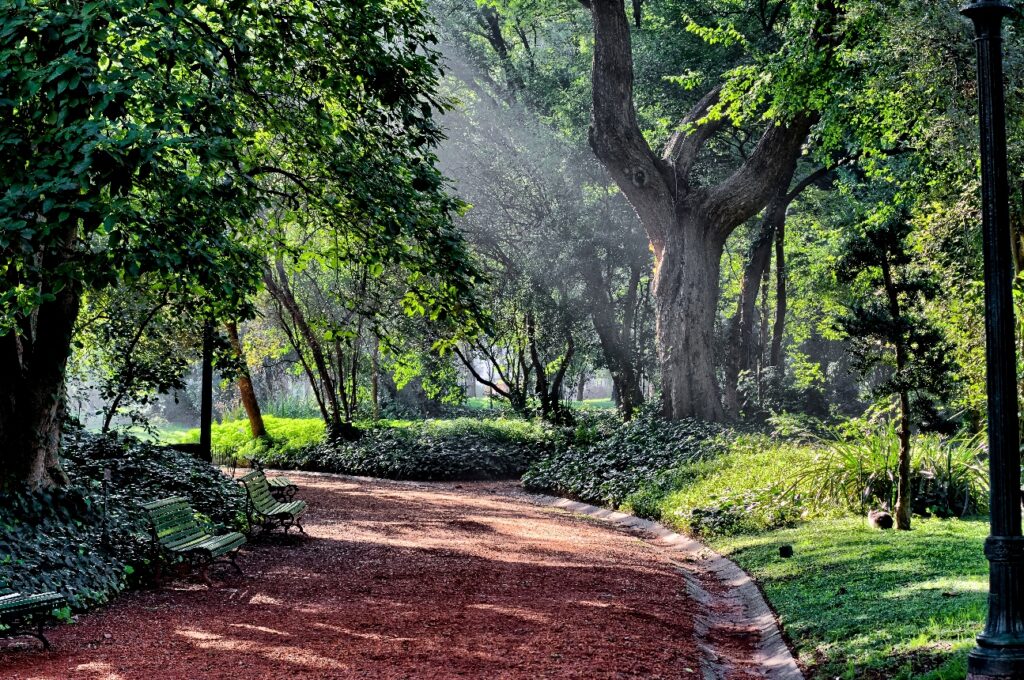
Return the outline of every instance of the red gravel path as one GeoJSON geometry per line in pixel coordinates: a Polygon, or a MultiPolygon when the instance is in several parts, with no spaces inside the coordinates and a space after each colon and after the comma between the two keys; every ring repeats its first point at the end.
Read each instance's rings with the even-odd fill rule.
{"type": "Polygon", "coordinates": [[[20,643],[0,643],[0,675],[6,678],[108,678],[112,679],[217,678],[701,678],[701,667],[693,623],[702,606],[687,599],[684,578],[647,543],[598,522],[530,504],[508,484],[418,485],[294,475],[311,507],[305,518],[309,539],[255,543],[239,557],[245,576],[223,571],[212,590],[188,581],[121,597],[113,606],[50,632],[55,651],[45,653],[20,643]]]}

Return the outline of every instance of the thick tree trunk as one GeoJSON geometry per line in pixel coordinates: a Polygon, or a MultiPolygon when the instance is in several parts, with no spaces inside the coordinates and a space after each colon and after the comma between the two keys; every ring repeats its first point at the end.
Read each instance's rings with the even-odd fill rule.
{"type": "MultiPolygon", "coordinates": [[[[636,211],[646,231],[656,257],[657,340],[662,374],[663,415],[673,419],[692,417],[722,421],[724,414],[715,368],[713,333],[718,301],[720,256],[726,239],[735,228],[762,210],[791,175],[815,115],[799,115],[785,123],[769,122],[752,153],[723,181],[712,187],[691,183],[690,174],[705,143],[727,122],[722,116],[707,117],[721,92],[717,87],[703,97],[683,120],[660,158],[651,150],[639,126],[633,101],[633,66],[630,30],[622,0],[587,0],[593,20],[594,42],[592,116],[589,138],[592,148],[636,211]]],[[[812,32],[814,42],[828,47],[838,9],[831,2],[822,8],[812,32]]]]}
{"type": "Polygon", "coordinates": [[[12,488],[23,484],[33,488],[49,488],[66,484],[67,477],[60,465],[59,450],[65,407],[65,371],[81,297],[77,287],[69,285],[54,294],[54,299],[41,305],[32,320],[27,320],[19,331],[12,331],[0,338],[0,373],[3,377],[0,393],[0,488],[12,488]]]}
{"type": "Polygon", "coordinates": [[[239,373],[237,381],[241,401],[249,421],[252,438],[258,439],[267,437],[267,433],[251,378],[241,342],[239,336],[236,322],[227,322],[225,326],[229,340],[239,362],[239,373]]]}
{"type": "Polygon", "coordinates": [[[682,224],[681,237],[670,240],[660,252],[656,251],[655,292],[658,352],[662,376],[662,413],[666,418],[675,419],[694,417],[711,421],[721,421],[724,415],[715,372],[713,333],[719,288],[721,244],[705,241],[703,223],[697,220],[688,220],[682,224]]]}

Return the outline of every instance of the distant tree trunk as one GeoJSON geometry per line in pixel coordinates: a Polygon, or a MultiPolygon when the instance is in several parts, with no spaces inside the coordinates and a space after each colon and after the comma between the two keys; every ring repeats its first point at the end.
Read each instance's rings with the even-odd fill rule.
{"type": "Polygon", "coordinates": [[[379,420],[380,416],[379,387],[379,340],[374,336],[374,343],[371,354],[371,395],[373,410],[373,420],[379,420]]]}
{"type": "Polygon", "coordinates": [[[267,437],[267,433],[250,375],[243,348],[240,340],[236,323],[232,321],[225,324],[227,334],[231,345],[239,363],[239,371],[237,382],[242,404],[249,421],[252,438],[258,439],[267,437]]]}
{"type": "Polygon", "coordinates": [[[585,389],[587,382],[587,377],[585,372],[581,372],[579,378],[578,382],[576,386],[576,402],[583,402],[585,395],[585,389]]]}
{"type": "Polygon", "coordinates": [[[212,463],[212,396],[213,370],[212,366],[213,358],[214,328],[212,320],[208,320],[204,323],[202,337],[201,380],[200,430],[199,454],[202,459],[212,463]]]}
{"type": "MultiPolygon", "coordinates": [[[[899,391],[900,412],[898,433],[900,445],[898,468],[897,496],[895,512],[897,528],[901,530],[909,530],[911,526],[911,496],[912,492],[910,483],[911,461],[910,403],[908,390],[902,387],[899,391]]],[[[887,256],[883,255],[880,263],[892,322],[898,325],[902,323],[902,316],[896,288],[893,279],[890,264],[887,256]]],[[[907,349],[902,337],[895,342],[897,371],[902,374],[907,366],[907,349]]]]}
{"type": "MultiPolygon", "coordinates": [[[[294,296],[289,283],[283,260],[279,257],[275,261],[274,267],[267,266],[264,272],[264,281],[270,294],[289,314],[313,361],[313,367],[302,360],[314,391],[320,394],[321,401],[321,410],[324,417],[328,436],[352,438],[353,434],[350,429],[343,427],[342,418],[343,409],[339,401],[339,390],[332,375],[329,363],[321,343],[309,325],[302,310],[294,296]],[[322,383],[319,388],[317,382],[322,383]]],[[[303,355],[302,349],[298,344],[298,338],[289,332],[289,338],[296,352],[303,355]]]]}
{"type": "Polygon", "coordinates": [[[782,350],[787,310],[787,289],[785,253],[785,219],[779,223],[775,238],[776,270],[776,306],[770,354],[770,365],[776,368],[780,377],[784,374],[785,368],[782,350]]]}
{"type": "Polygon", "coordinates": [[[751,360],[754,354],[753,325],[758,294],[771,257],[771,249],[779,224],[784,221],[786,206],[786,187],[782,188],[766,209],[759,231],[751,245],[741,281],[740,295],[736,311],[729,325],[729,339],[725,361],[725,402],[727,411],[734,417],[738,417],[741,408],[738,389],[738,380],[741,373],[752,369],[751,360]]]}
{"type": "MultiPolygon", "coordinates": [[[[588,295],[590,314],[601,348],[613,382],[613,389],[619,398],[615,402],[626,420],[631,418],[634,410],[643,402],[638,370],[633,351],[633,322],[639,294],[639,284],[642,273],[639,267],[632,269],[624,298],[621,303],[624,312],[621,324],[617,318],[616,307],[612,300],[610,288],[599,267],[585,266],[581,271],[588,295]]],[[[584,258],[590,262],[594,258],[584,258]]]]}

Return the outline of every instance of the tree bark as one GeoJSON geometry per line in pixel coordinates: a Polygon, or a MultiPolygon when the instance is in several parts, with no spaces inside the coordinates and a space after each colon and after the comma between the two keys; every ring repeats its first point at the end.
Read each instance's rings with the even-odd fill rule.
{"type": "Polygon", "coordinates": [[[598,337],[604,359],[612,378],[615,393],[618,397],[616,403],[626,420],[630,419],[635,408],[643,403],[639,372],[633,350],[633,315],[637,302],[639,284],[641,272],[639,268],[632,270],[625,297],[621,304],[624,311],[622,322],[618,322],[616,306],[610,296],[608,283],[604,279],[599,267],[584,267],[581,271],[587,291],[591,319],[598,337]]]}
{"type": "Polygon", "coordinates": [[[741,409],[738,387],[739,374],[752,368],[751,360],[755,351],[753,339],[753,325],[757,296],[771,257],[771,247],[780,224],[784,222],[787,204],[784,186],[766,209],[759,231],[751,245],[741,281],[740,295],[735,313],[729,325],[729,339],[725,361],[725,383],[724,390],[726,411],[733,417],[738,417],[741,409]]]}
{"type": "Polygon", "coordinates": [[[236,322],[227,322],[225,326],[229,341],[239,362],[239,373],[237,381],[241,401],[249,421],[251,434],[254,439],[267,438],[267,433],[251,378],[241,342],[239,336],[236,322]]]}
{"type": "MultiPolygon", "coordinates": [[[[0,337],[0,371],[4,376],[0,399],[0,487],[9,489],[24,485],[34,489],[64,486],[68,480],[60,464],[59,449],[65,406],[65,375],[73,331],[81,300],[80,290],[74,285],[67,285],[46,302],[17,330],[0,337]]],[[[47,268],[55,263],[46,263],[47,268]]]]}
{"type": "MultiPolygon", "coordinates": [[[[325,423],[329,437],[350,436],[342,424],[341,418],[343,410],[339,401],[338,393],[322,345],[314,333],[292,292],[283,260],[277,257],[273,270],[268,266],[264,272],[264,280],[268,291],[291,316],[299,335],[306,344],[317,374],[314,379],[312,368],[305,364],[309,378],[315,390],[317,378],[322,384],[321,395],[325,403],[325,423]]],[[[302,354],[302,349],[296,344],[297,338],[289,336],[297,353],[302,354]]]]}

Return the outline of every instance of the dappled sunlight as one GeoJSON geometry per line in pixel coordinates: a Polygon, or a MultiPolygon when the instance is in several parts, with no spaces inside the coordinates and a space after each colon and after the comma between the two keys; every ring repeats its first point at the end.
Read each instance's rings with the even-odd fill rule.
{"type": "Polygon", "coordinates": [[[255,642],[247,639],[231,638],[195,629],[178,629],[176,634],[191,641],[194,646],[200,649],[222,652],[238,652],[258,655],[274,661],[280,661],[310,669],[337,670],[347,670],[349,666],[338,661],[295,645],[270,645],[264,642],[255,642]]]}
{"type": "Polygon", "coordinates": [[[114,667],[111,663],[95,661],[97,662],[91,662],[79,664],[74,667],[77,672],[91,674],[95,674],[90,676],[100,680],[124,680],[124,676],[116,672],[114,667]]]}
{"type": "Polygon", "coordinates": [[[483,610],[517,618],[533,623],[542,624],[548,624],[551,620],[550,616],[527,609],[518,607],[511,607],[482,603],[470,604],[468,608],[483,610]]]}

